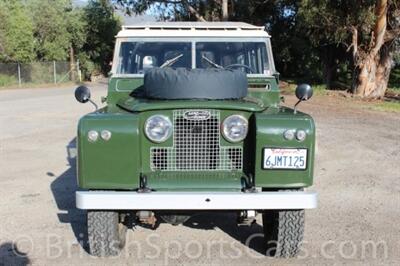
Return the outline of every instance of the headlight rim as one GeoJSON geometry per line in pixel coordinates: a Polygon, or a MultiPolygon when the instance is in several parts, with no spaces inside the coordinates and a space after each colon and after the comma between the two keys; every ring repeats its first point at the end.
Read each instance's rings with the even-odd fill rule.
{"type": "Polygon", "coordinates": [[[246,139],[246,138],[248,134],[249,127],[249,123],[248,119],[244,116],[240,114],[234,114],[228,116],[222,121],[221,128],[222,135],[226,141],[233,143],[238,143],[246,139]],[[233,139],[226,134],[225,131],[225,126],[228,119],[232,118],[233,117],[238,117],[244,121],[245,121],[246,129],[245,134],[239,139],[233,139]]]}
{"type": "Polygon", "coordinates": [[[172,135],[173,129],[173,125],[169,117],[161,114],[154,114],[156,115],[152,115],[146,119],[144,126],[144,131],[146,138],[155,143],[162,143],[168,140],[172,135]],[[148,125],[150,120],[155,118],[156,117],[161,117],[161,118],[166,120],[168,123],[170,127],[170,129],[167,133],[163,138],[159,140],[152,138],[148,132],[148,125]]]}

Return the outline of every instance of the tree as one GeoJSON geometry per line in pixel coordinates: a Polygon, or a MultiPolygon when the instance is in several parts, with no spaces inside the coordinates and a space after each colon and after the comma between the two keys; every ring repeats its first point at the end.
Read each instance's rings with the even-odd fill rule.
{"type": "Polygon", "coordinates": [[[355,77],[353,87],[353,92],[359,96],[371,98],[381,98],[385,95],[391,71],[393,58],[393,53],[395,49],[395,41],[400,35],[400,9],[400,2],[394,2],[389,6],[388,0],[377,0],[375,8],[375,21],[373,29],[371,31],[371,37],[369,46],[359,47],[358,36],[358,27],[352,25],[352,42],[353,56],[355,64],[355,77]],[[393,23],[388,23],[389,20],[393,23]]]}
{"type": "Polygon", "coordinates": [[[278,70],[281,71],[284,77],[289,78],[303,79],[308,82],[313,81],[320,81],[322,75],[320,63],[320,51],[312,46],[309,36],[307,36],[307,30],[303,24],[299,23],[299,15],[300,1],[296,0],[271,0],[267,1],[261,0],[255,0],[243,1],[238,0],[234,1],[230,1],[230,20],[242,21],[257,25],[264,25],[269,34],[272,36],[271,40],[274,53],[275,64],[278,70]]]}
{"type": "Polygon", "coordinates": [[[71,2],[68,0],[29,0],[29,5],[34,23],[35,29],[34,35],[36,40],[35,44],[36,44],[35,48],[37,56],[40,60],[50,61],[51,60],[66,60],[69,54],[68,53],[70,46],[70,35],[67,29],[68,27],[68,16],[66,10],[71,7],[71,2]]]}
{"type": "Polygon", "coordinates": [[[223,22],[224,21],[227,21],[229,19],[228,6],[228,0],[221,0],[222,17],[223,22]]]}
{"type": "Polygon", "coordinates": [[[86,33],[87,22],[85,20],[84,14],[83,10],[79,9],[70,9],[68,13],[68,25],[67,30],[69,34],[70,40],[69,52],[70,66],[70,79],[75,81],[75,71],[76,67],[75,63],[76,51],[80,51],[83,47],[85,43],[87,38],[86,33]]]}
{"type": "Polygon", "coordinates": [[[85,31],[87,36],[85,44],[83,45],[83,49],[86,55],[80,55],[85,67],[88,69],[93,66],[89,61],[93,62],[96,67],[98,67],[100,72],[106,75],[110,70],[110,63],[112,60],[115,38],[121,27],[121,22],[118,16],[114,14],[114,10],[112,5],[108,1],[104,0],[97,1],[91,0],[84,9],[84,17],[86,21],[85,31]]]}
{"type": "Polygon", "coordinates": [[[54,60],[65,60],[69,59],[70,63],[70,76],[71,80],[75,80],[75,52],[83,47],[86,39],[85,22],[82,9],[73,8],[71,0],[29,0],[29,6],[35,26],[35,34],[36,44],[35,48],[38,59],[47,61],[54,60]]]}
{"type": "Polygon", "coordinates": [[[5,42],[6,28],[5,23],[6,25],[7,14],[4,3],[1,3],[0,1],[0,21],[4,22],[0,24],[0,60],[1,60],[5,53],[5,42]]]}
{"type": "Polygon", "coordinates": [[[0,25],[0,60],[11,62],[29,62],[35,57],[34,50],[33,24],[31,19],[23,4],[18,1],[8,1],[0,3],[0,21],[2,22],[0,25]]]}
{"type": "Polygon", "coordinates": [[[158,17],[163,20],[173,20],[180,21],[184,20],[195,21],[220,21],[229,19],[228,4],[228,0],[115,0],[116,7],[124,10],[128,14],[134,13],[137,14],[141,14],[148,10],[155,11],[158,17]]]}
{"type": "MultiPolygon", "coordinates": [[[[329,46],[333,45],[342,49],[346,47],[347,52],[352,51],[351,62],[353,66],[353,73],[352,92],[362,97],[369,98],[379,98],[384,96],[390,72],[395,40],[399,35],[400,18],[399,9],[399,0],[388,1],[386,0],[360,0],[346,1],[342,0],[322,1],[303,0],[299,11],[300,19],[305,24],[308,29],[308,35],[315,47],[329,46]]],[[[343,52],[334,54],[343,54],[343,52]]]]}

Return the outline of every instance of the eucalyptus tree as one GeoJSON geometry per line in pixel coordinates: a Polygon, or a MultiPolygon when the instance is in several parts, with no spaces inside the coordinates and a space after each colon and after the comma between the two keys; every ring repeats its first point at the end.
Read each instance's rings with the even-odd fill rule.
{"type": "Polygon", "coordinates": [[[398,39],[400,35],[400,0],[339,0],[325,1],[303,0],[299,12],[300,17],[308,27],[308,35],[316,47],[326,43],[347,47],[347,52],[352,53],[353,73],[352,92],[360,97],[369,98],[380,98],[384,96],[393,64],[393,58],[394,54],[398,48],[398,39]]]}

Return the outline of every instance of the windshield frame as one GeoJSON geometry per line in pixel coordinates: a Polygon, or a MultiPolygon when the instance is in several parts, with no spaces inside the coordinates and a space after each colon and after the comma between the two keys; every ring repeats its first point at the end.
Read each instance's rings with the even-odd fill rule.
{"type": "Polygon", "coordinates": [[[257,37],[253,38],[249,37],[217,37],[193,37],[189,38],[185,37],[172,38],[166,37],[161,38],[159,37],[139,37],[131,37],[127,38],[117,38],[116,41],[111,72],[112,77],[130,78],[143,78],[145,74],[122,74],[116,73],[118,67],[119,55],[122,42],[180,42],[191,43],[192,55],[192,69],[196,68],[196,43],[199,42],[261,42],[265,43],[266,47],[267,57],[268,63],[270,67],[270,74],[247,74],[247,78],[258,78],[273,77],[273,75],[277,73],[275,68],[271,44],[270,37],[257,37]]]}

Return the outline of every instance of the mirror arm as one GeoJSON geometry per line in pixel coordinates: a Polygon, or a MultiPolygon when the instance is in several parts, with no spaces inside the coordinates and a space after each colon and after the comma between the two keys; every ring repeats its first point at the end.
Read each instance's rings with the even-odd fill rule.
{"type": "Polygon", "coordinates": [[[303,100],[298,100],[296,104],[294,106],[294,114],[297,114],[297,105],[303,100]]]}
{"type": "Polygon", "coordinates": [[[95,102],[90,99],[89,98],[89,102],[95,107],[95,111],[99,110],[98,109],[98,106],[95,102]]]}

